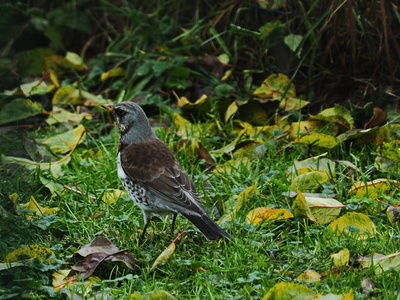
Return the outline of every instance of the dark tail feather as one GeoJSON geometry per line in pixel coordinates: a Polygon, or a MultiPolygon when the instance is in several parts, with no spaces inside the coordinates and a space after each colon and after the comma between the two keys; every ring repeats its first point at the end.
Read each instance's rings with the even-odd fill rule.
{"type": "Polygon", "coordinates": [[[186,218],[190,220],[203,234],[208,240],[212,241],[218,239],[223,236],[224,237],[229,240],[231,239],[230,235],[225,231],[217,224],[206,215],[204,215],[198,216],[200,215],[183,214],[186,218]]]}

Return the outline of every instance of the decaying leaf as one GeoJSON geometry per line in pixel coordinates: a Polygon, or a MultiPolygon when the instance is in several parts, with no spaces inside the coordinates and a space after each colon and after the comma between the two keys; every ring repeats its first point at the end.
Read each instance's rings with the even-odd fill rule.
{"type": "Polygon", "coordinates": [[[323,276],[314,270],[306,270],[296,278],[296,281],[298,281],[306,283],[316,282],[321,280],[322,277],[323,276]]]}
{"type": "Polygon", "coordinates": [[[40,260],[41,262],[46,263],[51,263],[55,261],[56,257],[54,253],[49,249],[41,245],[36,244],[34,245],[30,245],[19,248],[7,254],[8,255],[4,258],[6,263],[10,263],[28,259],[35,258],[40,260]]]}
{"type": "Polygon", "coordinates": [[[339,142],[334,136],[329,135],[321,133],[312,132],[312,133],[305,135],[300,138],[299,143],[311,145],[329,149],[331,149],[337,146],[339,142]]]}
{"type": "Polygon", "coordinates": [[[307,300],[316,299],[317,294],[309,288],[303,285],[286,282],[282,282],[273,286],[262,299],[263,300],[307,300]]]}
{"type": "Polygon", "coordinates": [[[229,106],[227,109],[225,113],[225,117],[224,120],[226,124],[230,118],[237,112],[239,107],[238,106],[236,102],[234,100],[229,106]]]}
{"type": "Polygon", "coordinates": [[[389,270],[392,269],[397,272],[400,272],[400,253],[394,253],[389,255],[375,254],[371,257],[359,257],[357,261],[365,268],[369,268],[373,267],[376,275],[389,270]]]}
{"type": "Polygon", "coordinates": [[[317,189],[325,183],[329,182],[330,178],[328,173],[324,171],[323,172],[319,171],[312,171],[307,173],[299,175],[293,178],[293,179],[290,186],[290,190],[295,190],[293,191],[299,190],[303,192],[308,191],[313,191],[317,189]]]}
{"type": "Polygon", "coordinates": [[[153,269],[162,263],[168,261],[171,256],[175,251],[176,247],[176,241],[186,232],[181,232],[171,243],[156,259],[153,264],[151,268],[152,269],[153,269]]]}
{"type": "Polygon", "coordinates": [[[400,187],[400,182],[395,180],[380,178],[382,179],[377,179],[367,183],[363,182],[358,182],[354,183],[352,187],[348,193],[349,196],[353,196],[368,197],[372,199],[378,198],[381,195],[386,195],[395,194],[400,187]]]}
{"type": "Polygon", "coordinates": [[[316,171],[324,172],[332,177],[333,174],[334,176],[335,170],[335,162],[327,158],[321,158],[321,156],[317,157],[314,157],[306,159],[302,161],[295,161],[293,166],[288,169],[288,174],[292,176],[300,174],[304,174],[309,172],[316,171]]]}
{"type": "Polygon", "coordinates": [[[25,215],[27,219],[32,219],[33,213],[37,216],[49,215],[54,214],[60,209],[56,207],[52,208],[51,208],[47,206],[45,207],[40,206],[36,200],[32,195],[28,203],[18,205],[19,210],[22,210],[21,214],[25,215]]]}
{"type": "Polygon", "coordinates": [[[25,119],[39,114],[45,111],[42,105],[36,102],[30,101],[32,100],[20,98],[9,102],[0,109],[0,125],[25,119]]]}
{"type": "Polygon", "coordinates": [[[329,108],[324,110],[320,113],[316,115],[310,115],[311,119],[318,120],[320,120],[330,122],[339,122],[349,127],[349,129],[353,128],[354,124],[354,120],[349,110],[339,105],[335,104],[334,108],[329,108]]]}
{"type": "Polygon", "coordinates": [[[73,276],[77,275],[85,279],[91,276],[99,264],[104,261],[119,261],[124,263],[128,268],[133,269],[135,264],[135,261],[132,255],[126,250],[121,250],[112,243],[106,237],[98,236],[89,244],[82,246],[75,254],[85,257],[85,259],[77,263],[71,268],[72,270],[69,276],[73,276]]]}
{"type": "Polygon", "coordinates": [[[303,215],[307,216],[311,220],[321,224],[325,224],[330,222],[336,218],[340,213],[342,211],[340,210],[346,206],[334,199],[330,198],[314,197],[312,194],[306,197],[299,192],[292,206],[293,208],[294,215],[299,216],[303,215]],[[297,203],[298,200],[301,203],[297,203]]]}
{"type": "Polygon", "coordinates": [[[387,217],[389,221],[392,225],[399,224],[400,224],[400,202],[395,202],[387,208],[386,213],[387,217]]]}
{"type": "Polygon", "coordinates": [[[354,293],[351,289],[347,294],[338,295],[332,294],[323,295],[315,293],[314,291],[304,285],[296,284],[288,282],[280,282],[272,287],[262,299],[263,300],[313,300],[317,299],[324,300],[324,299],[329,300],[354,300],[354,293]]]}
{"type": "Polygon", "coordinates": [[[83,136],[85,132],[85,129],[83,125],[80,125],[74,129],[68,131],[45,139],[37,139],[36,141],[37,143],[45,145],[50,148],[51,151],[56,154],[64,154],[74,149],[77,145],[83,141],[83,136]]]}
{"type": "Polygon", "coordinates": [[[382,109],[378,107],[374,107],[373,110],[373,115],[370,120],[366,123],[365,122],[364,127],[365,129],[370,128],[377,126],[384,124],[383,123],[386,119],[387,115],[382,109]]]}
{"type": "Polygon", "coordinates": [[[354,212],[350,212],[337,219],[331,222],[327,227],[332,230],[338,236],[344,234],[351,235],[358,239],[366,239],[372,237],[376,234],[376,227],[369,217],[364,214],[354,212]]]}
{"type": "Polygon", "coordinates": [[[126,195],[126,192],[118,189],[109,189],[105,191],[104,192],[101,199],[101,200],[106,203],[111,204],[115,203],[121,196],[122,195],[126,195]]]}
{"type": "Polygon", "coordinates": [[[292,218],[294,216],[291,212],[284,208],[266,207],[259,207],[255,209],[254,209],[247,214],[246,218],[246,222],[250,224],[255,225],[261,222],[266,221],[273,221],[292,218]]]}
{"type": "Polygon", "coordinates": [[[338,267],[347,266],[350,258],[350,252],[348,249],[344,249],[336,253],[331,255],[331,257],[333,261],[333,265],[338,267]]]}

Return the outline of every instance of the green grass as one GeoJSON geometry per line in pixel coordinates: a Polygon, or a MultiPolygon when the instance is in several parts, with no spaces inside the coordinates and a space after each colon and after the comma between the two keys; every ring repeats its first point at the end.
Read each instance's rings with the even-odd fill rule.
{"type": "MultiPolygon", "coordinates": [[[[84,143],[74,152],[70,163],[64,169],[64,175],[57,180],[59,184],[78,187],[87,195],[94,196],[96,201],[84,195],[67,190],[51,195],[38,184],[27,194],[15,178],[10,178],[10,185],[6,191],[19,193],[24,196],[21,202],[27,202],[29,194],[34,195],[40,204],[59,207],[60,211],[53,217],[40,218],[29,221],[11,211],[1,228],[1,260],[10,251],[23,245],[40,244],[52,249],[59,260],[65,263],[72,263],[77,260],[69,257],[81,246],[87,244],[97,235],[108,237],[119,249],[128,249],[134,256],[137,262],[135,270],[131,271],[118,263],[107,263],[98,268],[95,273],[102,280],[93,286],[93,294],[101,293],[106,297],[114,295],[112,299],[126,299],[133,293],[145,294],[155,290],[165,290],[180,299],[261,299],[272,286],[281,281],[291,282],[305,270],[312,269],[323,275],[322,281],[306,285],[321,294],[333,293],[337,294],[348,293],[352,288],[358,300],[369,298],[361,293],[361,282],[369,276],[376,285],[376,295],[378,299],[397,299],[399,272],[386,272],[376,276],[372,269],[361,270],[357,262],[357,257],[377,253],[388,254],[398,252],[400,245],[400,230],[389,224],[383,211],[371,216],[379,231],[376,237],[361,241],[350,237],[337,237],[324,225],[319,225],[301,217],[282,221],[262,223],[255,227],[244,222],[247,212],[256,207],[270,205],[289,207],[291,200],[281,195],[290,183],[285,172],[295,159],[307,158],[297,146],[276,155],[276,145],[270,146],[266,155],[253,159],[250,168],[240,168],[230,174],[229,180],[212,172],[205,171],[201,162],[188,155],[187,147],[175,152],[177,158],[192,177],[207,207],[231,201],[245,188],[256,183],[263,196],[253,196],[242,208],[235,219],[221,224],[232,235],[232,241],[209,242],[183,217],[178,217],[174,236],[169,233],[171,219],[163,220],[154,217],[143,242],[139,240],[143,227],[142,212],[126,197],[122,197],[114,204],[107,204],[100,200],[104,189],[123,189],[117,176],[115,160],[118,140],[116,129],[109,134],[93,138],[89,133],[84,143]],[[188,232],[179,239],[175,252],[168,261],[151,270],[151,266],[155,259],[171,242],[177,233],[184,230],[188,232]],[[330,255],[345,248],[350,249],[351,256],[349,268],[333,271],[330,255]],[[90,149],[103,152],[101,157],[91,154],[90,149]],[[67,243],[78,243],[66,249],[67,243]]],[[[41,269],[18,268],[22,272],[17,276],[14,269],[2,271],[0,277],[2,284],[11,277],[13,291],[31,290],[31,297],[39,299],[44,292],[40,290],[42,285],[50,285],[50,273],[41,269]]],[[[342,154],[341,159],[359,158],[358,163],[362,173],[357,175],[370,179],[373,175],[368,149],[352,150],[349,154],[342,154]]],[[[159,129],[159,135],[171,149],[176,149],[180,139],[169,129],[159,129]]],[[[344,176],[338,175],[334,187],[345,203],[345,196],[352,183],[344,176]]],[[[216,146],[215,142],[200,138],[202,142],[209,147],[216,146]]],[[[36,181],[38,174],[34,173],[26,177],[36,181]]],[[[95,130],[101,124],[95,123],[90,126],[95,130]]],[[[4,296],[7,290],[0,290],[4,296]]]]}

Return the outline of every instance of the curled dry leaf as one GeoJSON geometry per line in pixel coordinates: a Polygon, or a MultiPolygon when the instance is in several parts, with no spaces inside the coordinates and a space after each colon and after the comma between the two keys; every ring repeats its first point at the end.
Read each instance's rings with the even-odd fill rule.
{"type": "Polygon", "coordinates": [[[106,237],[97,236],[91,243],[87,245],[82,246],[75,254],[85,257],[85,259],[75,264],[72,268],[70,275],[71,276],[78,274],[85,279],[92,275],[95,270],[99,264],[103,261],[120,261],[124,263],[128,268],[133,269],[135,264],[134,257],[126,250],[121,250],[113,244],[106,237]]]}

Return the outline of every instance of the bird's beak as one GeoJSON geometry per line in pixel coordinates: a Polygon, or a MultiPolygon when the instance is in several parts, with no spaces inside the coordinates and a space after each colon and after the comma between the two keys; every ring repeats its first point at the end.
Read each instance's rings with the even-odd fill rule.
{"type": "Polygon", "coordinates": [[[102,107],[110,111],[113,111],[113,105],[105,104],[106,105],[101,105],[102,107]]]}

